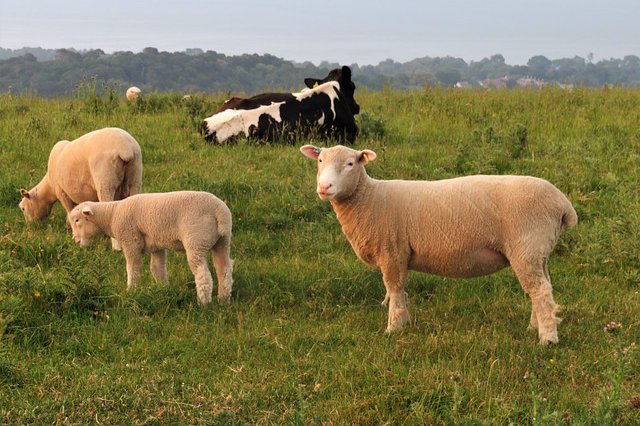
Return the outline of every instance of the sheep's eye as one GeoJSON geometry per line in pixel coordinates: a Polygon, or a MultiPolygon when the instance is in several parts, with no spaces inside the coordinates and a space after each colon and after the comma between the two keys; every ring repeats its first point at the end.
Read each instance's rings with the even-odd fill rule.
{"type": "Polygon", "coordinates": [[[318,159],[318,163],[319,161],[321,164],[322,160],[323,159],[318,159]]]}
{"type": "Polygon", "coordinates": [[[352,166],[355,164],[353,162],[349,162],[348,165],[348,166],[352,166]]]}

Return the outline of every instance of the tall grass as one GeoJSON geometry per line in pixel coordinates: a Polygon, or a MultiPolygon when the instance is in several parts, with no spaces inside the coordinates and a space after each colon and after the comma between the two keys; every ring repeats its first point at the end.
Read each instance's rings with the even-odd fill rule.
{"type": "Polygon", "coordinates": [[[579,226],[563,234],[550,263],[556,299],[563,307],[559,346],[538,347],[536,336],[526,331],[531,306],[511,270],[473,280],[452,280],[411,272],[407,284],[414,323],[398,335],[385,336],[386,310],[378,304],[385,295],[380,274],[356,260],[329,205],[321,203],[314,194],[314,164],[298,154],[297,146],[259,145],[246,141],[223,147],[206,145],[197,133],[197,123],[223,99],[201,95],[185,99],[180,94],[152,94],[138,104],[130,104],[91,87],[87,95],[55,100],[0,95],[0,421],[11,424],[42,423],[71,424],[103,423],[320,424],[636,424],[640,418],[635,402],[640,395],[640,358],[637,347],[640,306],[640,91],[632,90],[453,91],[445,90],[358,92],[356,96],[366,116],[359,124],[365,130],[355,146],[375,150],[379,156],[367,169],[376,178],[437,179],[476,173],[529,174],[549,179],[570,197],[580,217],[579,226]],[[50,148],[57,140],[70,139],[104,126],[121,126],[142,144],[145,192],[191,189],[210,191],[226,201],[235,216],[232,255],[236,262],[233,304],[202,309],[197,306],[193,278],[182,254],[168,255],[170,285],[157,284],[144,268],[140,286],[127,294],[123,254],[112,251],[106,237],[84,251],[72,243],[62,207],[56,206],[49,221],[26,225],[17,206],[20,186],[30,188],[42,177],[50,148]],[[602,328],[611,321],[622,324],[613,333],[602,328]]]}

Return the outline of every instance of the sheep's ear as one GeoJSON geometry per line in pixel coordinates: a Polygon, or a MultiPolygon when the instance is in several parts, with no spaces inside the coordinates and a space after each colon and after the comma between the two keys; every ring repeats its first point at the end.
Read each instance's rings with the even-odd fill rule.
{"type": "Polygon", "coordinates": [[[28,191],[26,189],[22,188],[21,187],[20,192],[22,197],[28,199],[30,199],[30,195],[28,191]]]}
{"type": "Polygon", "coordinates": [[[86,216],[92,216],[94,213],[90,206],[86,206],[82,208],[82,214],[86,216]]]}
{"type": "Polygon", "coordinates": [[[377,154],[373,151],[368,149],[366,149],[360,152],[359,161],[365,164],[376,159],[377,158],[377,154]]]}
{"type": "Polygon", "coordinates": [[[321,148],[316,147],[312,145],[305,145],[300,148],[300,152],[307,157],[314,160],[317,160],[319,155],[321,151],[321,148]]]}

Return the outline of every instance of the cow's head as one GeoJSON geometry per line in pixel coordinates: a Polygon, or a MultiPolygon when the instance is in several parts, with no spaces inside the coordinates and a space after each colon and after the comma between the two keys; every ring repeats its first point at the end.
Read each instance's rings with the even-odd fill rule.
{"type": "Polygon", "coordinates": [[[341,93],[344,97],[347,104],[354,115],[358,114],[360,109],[354,98],[355,86],[351,79],[351,69],[347,66],[342,66],[344,67],[335,69],[329,72],[328,76],[323,79],[305,78],[305,85],[309,88],[313,88],[318,85],[331,81],[335,81],[339,83],[341,93]]]}

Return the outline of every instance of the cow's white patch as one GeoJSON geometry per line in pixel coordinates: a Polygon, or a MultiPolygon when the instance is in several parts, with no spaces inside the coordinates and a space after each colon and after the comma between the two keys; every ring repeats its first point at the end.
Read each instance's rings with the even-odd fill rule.
{"type": "Polygon", "coordinates": [[[296,100],[301,101],[304,99],[320,93],[327,95],[329,97],[331,104],[331,110],[333,114],[333,118],[335,121],[336,115],[334,104],[334,100],[338,97],[338,93],[340,89],[339,83],[335,81],[330,81],[319,85],[311,89],[307,88],[301,91],[296,93],[292,93],[296,100]]]}
{"type": "Polygon", "coordinates": [[[323,125],[325,120],[325,116],[323,111],[322,114],[320,118],[318,119],[318,123],[319,125],[323,125]]]}
{"type": "Polygon", "coordinates": [[[281,122],[280,107],[285,102],[272,102],[271,104],[248,110],[241,110],[229,109],[216,114],[204,120],[207,124],[208,134],[215,133],[218,144],[229,138],[243,133],[249,137],[249,129],[253,126],[258,127],[259,117],[263,114],[267,114],[278,122],[281,122]]]}

